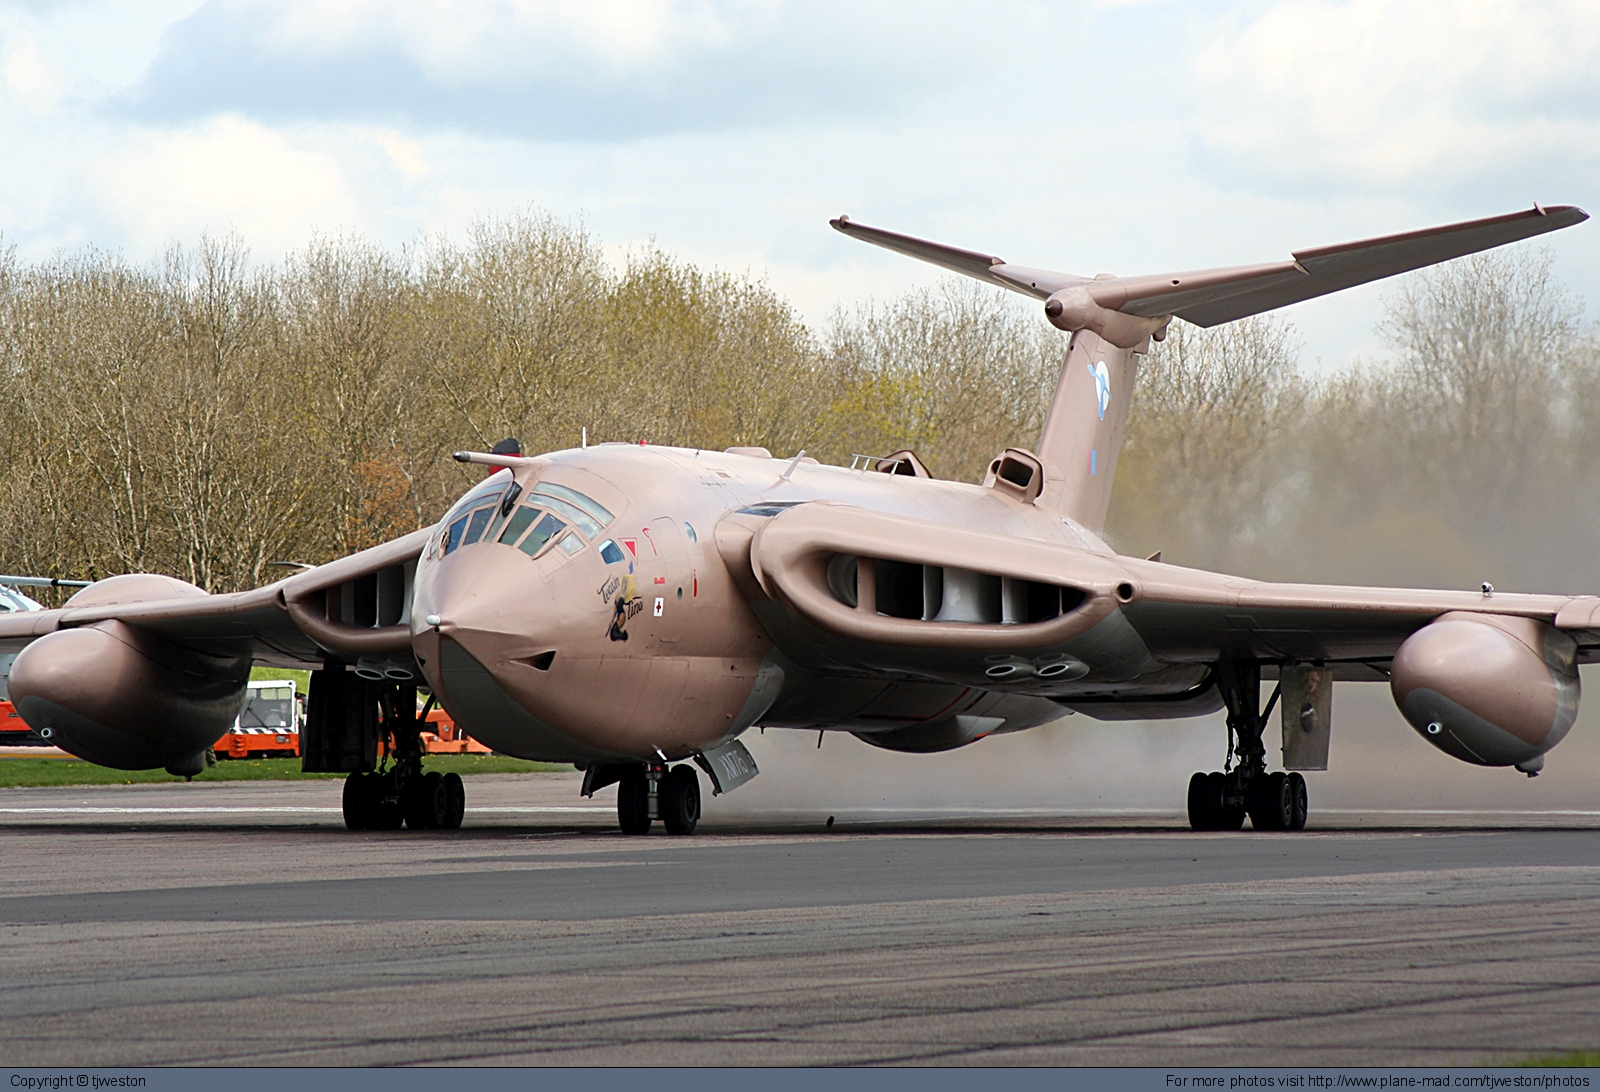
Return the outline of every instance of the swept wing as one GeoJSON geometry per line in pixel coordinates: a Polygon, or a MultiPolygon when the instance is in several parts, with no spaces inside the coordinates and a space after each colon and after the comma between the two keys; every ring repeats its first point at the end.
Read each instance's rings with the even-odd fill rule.
{"type": "Polygon", "coordinates": [[[352,656],[410,656],[410,626],[399,621],[409,603],[411,574],[432,529],[424,529],[248,592],[97,603],[0,617],[0,639],[32,639],[58,630],[84,627],[117,620],[182,646],[203,649],[229,643],[246,643],[255,661],[278,666],[321,668],[327,651],[352,656]]]}

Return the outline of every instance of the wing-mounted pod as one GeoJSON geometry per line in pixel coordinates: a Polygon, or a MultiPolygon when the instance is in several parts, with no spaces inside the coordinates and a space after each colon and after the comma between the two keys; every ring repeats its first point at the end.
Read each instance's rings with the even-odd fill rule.
{"type": "Polygon", "coordinates": [[[252,661],[266,653],[279,662],[317,664],[329,654],[350,661],[367,677],[411,678],[415,671],[408,624],[411,573],[430,532],[420,531],[273,585],[242,593],[211,595],[184,581],[152,574],[132,574],[101,580],[73,596],[63,608],[6,621],[4,637],[30,641],[10,667],[9,694],[29,726],[78,756],[116,769],[164,768],[190,775],[203,769],[203,752],[230,726],[242,703],[252,661]]]}
{"type": "Polygon", "coordinates": [[[1564,738],[1576,720],[1580,694],[1574,639],[1538,619],[1451,611],[1415,632],[1399,647],[1391,666],[1391,689],[1398,708],[1423,738],[1447,753],[1466,762],[1488,766],[1512,766],[1532,776],[1543,766],[1543,756],[1564,738]]]}
{"type": "MultiPolygon", "coordinates": [[[[959,528],[827,502],[815,502],[793,507],[766,521],[749,542],[750,567],[762,590],[822,630],[852,640],[882,645],[995,652],[1048,648],[1082,634],[1139,594],[1128,572],[1108,556],[983,531],[959,528]]],[[[1064,660],[1053,669],[1068,678],[1083,666],[1064,660]]],[[[999,672],[1011,671],[1013,665],[996,662],[999,672]]]]}
{"type": "MultiPolygon", "coordinates": [[[[10,669],[9,694],[18,711],[31,729],[71,753],[99,765],[122,769],[167,768],[176,774],[194,774],[204,768],[204,752],[232,723],[242,703],[252,661],[249,641],[213,641],[202,651],[110,618],[79,627],[59,628],[38,638],[21,651],[10,669]]],[[[130,574],[101,581],[72,596],[62,612],[208,598],[202,589],[178,579],[151,574],[130,574]]]]}

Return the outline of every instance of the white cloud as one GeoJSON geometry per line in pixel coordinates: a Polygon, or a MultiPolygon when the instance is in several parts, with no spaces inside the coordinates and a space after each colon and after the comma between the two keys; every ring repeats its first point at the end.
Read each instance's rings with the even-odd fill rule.
{"type": "MultiPolygon", "coordinates": [[[[933,91],[980,80],[1002,69],[1007,49],[1036,18],[1030,9],[975,9],[947,0],[861,5],[842,0],[812,0],[807,4],[724,0],[604,0],[591,4],[461,2],[331,3],[319,0],[212,2],[167,29],[156,64],[119,105],[146,123],[192,120],[209,112],[230,111],[269,121],[359,121],[477,132],[529,140],[615,140],[691,131],[758,131],[821,117],[881,115],[913,106],[933,91]]],[[[1062,11],[1087,10],[1087,0],[1061,0],[1062,11]]],[[[1056,30],[1071,29],[1058,16],[1056,30]]]]}
{"type": "Polygon", "coordinates": [[[18,29],[6,34],[0,45],[0,80],[5,90],[4,99],[9,110],[21,107],[35,111],[52,109],[55,105],[61,89],[60,75],[52,61],[40,48],[35,38],[24,29],[18,29]]]}
{"type": "Polygon", "coordinates": [[[309,232],[369,227],[361,198],[352,185],[350,165],[309,141],[234,117],[222,117],[179,130],[135,130],[91,158],[83,200],[106,222],[124,225],[125,239],[139,252],[150,253],[174,240],[191,240],[204,232],[238,231],[250,245],[273,255],[302,245],[309,232]]]}
{"type": "Polygon", "coordinates": [[[1592,165],[1600,141],[1600,6],[1588,0],[1285,0],[1250,18],[1232,18],[1203,40],[1195,61],[1202,94],[1195,115],[1195,130],[1210,153],[1235,160],[1235,170],[1286,187],[1404,187],[1434,191],[1477,177],[1518,176],[1525,166],[1580,158],[1592,165]]]}
{"type": "Polygon", "coordinates": [[[736,31],[769,21],[777,14],[777,4],[742,4],[729,8],[704,2],[676,3],[665,0],[591,0],[580,5],[547,0],[449,0],[398,0],[293,0],[287,3],[233,4],[233,11],[262,25],[261,39],[276,49],[333,52],[381,41],[415,59],[433,76],[481,80],[515,60],[516,49],[534,40],[555,38],[591,58],[620,68],[648,62],[698,45],[728,45],[736,31]]]}
{"type": "Polygon", "coordinates": [[[431,172],[432,168],[425,155],[419,142],[391,129],[380,129],[371,134],[370,139],[382,148],[395,167],[408,179],[417,179],[431,172]]]}

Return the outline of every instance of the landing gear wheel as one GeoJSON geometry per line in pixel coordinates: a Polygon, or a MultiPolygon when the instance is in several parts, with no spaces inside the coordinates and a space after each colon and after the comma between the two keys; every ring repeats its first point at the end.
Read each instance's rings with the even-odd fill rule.
{"type": "Polygon", "coordinates": [[[462,778],[457,773],[450,773],[443,776],[443,792],[447,800],[445,820],[442,824],[442,829],[459,829],[462,823],[465,807],[465,790],[462,778]]]}
{"type": "Polygon", "coordinates": [[[1298,831],[1305,829],[1308,814],[1308,796],[1306,782],[1302,774],[1295,772],[1289,774],[1287,780],[1292,803],[1292,817],[1288,829],[1298,831]]]}
{"type": "Polygon", "coordinates": [[[344,782],[342,797],[342,807],[344,820],[348,830],[355,831],[371,829],[373,817],[373,794],[370,783],[372,775],[364,773],[351,773],[344,782]]]}
{"type": "Polygon", "coordinates": [[[404,814],[397,787],[395,774],[391,771],[387,774],[372,773],[367,775],[370,806],[370,822],[367,829],[378,830],[399,830],[403,826],[404,814]]]}
{"type": "Polygon", "coordinates": [[[617,801],[618,819],[621,832],[626,835],[644,835],[648,833],[652,823],[649,813],[648,783],[644,769],[640,767],[632,767],[619,780],[617,801]]]}
{"type": "Polygon", "coordinates": [[[698,777],[693,767],[686,765],[678,765],[670,770],[661,783],[658,804],[662,820],[668,833],[672,835],[692,835],[700,817],[701,805],[698,777]]]}
{"type": "Polygon", "coordinates": [[[1248,806],[1249,814],[1254,829],[1264,831],[1280,831],[1290,829],[1294,816],[1294,801],[1290,789],[1288,777],[1282,771],[1264,776],[1258,776],[1253,785],[1248,806]]]}
{"type": "Polygon", "coordinates": [[[1214,772],[1209,775],[1212,786],[1212,791],[1218,801],[1218,817],[1216,829],[1227,831],[1237,831],[1241,829],[1246,815],[1246,809],[1238,804],[1230,804],[1228,800],[1229,776],[1219,772],[1214,772]]]}
{"type": "Polygon", "coordinates": [[[448,814],[448,799],[444,790],[444,780],[442,775],[431,771],[409,786],[404,798],[405,825],[411,829],[440,829],[444,824],[448,814]]]}
{"type": "Polygon", "coordinates": [[[1188,788],[1187,799],[1188,818],[1192,829],[1196,831],[1207,831],[1219,829],[1221,796],[1213,791],[1209,775],[1203,772],[1197,772],[1192,775],[1188,788]]]}

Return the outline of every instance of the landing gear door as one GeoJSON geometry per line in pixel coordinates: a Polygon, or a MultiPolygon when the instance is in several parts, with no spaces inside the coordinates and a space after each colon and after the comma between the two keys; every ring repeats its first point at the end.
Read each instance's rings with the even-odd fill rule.
{"type": "Polygon", "coordinates": [[[1330,667],[1293,666],[1281,668],[1280,676],[1283,767],[1287,770],[1326,770],[1330,743],[1333,673],[1330,667]]]}

